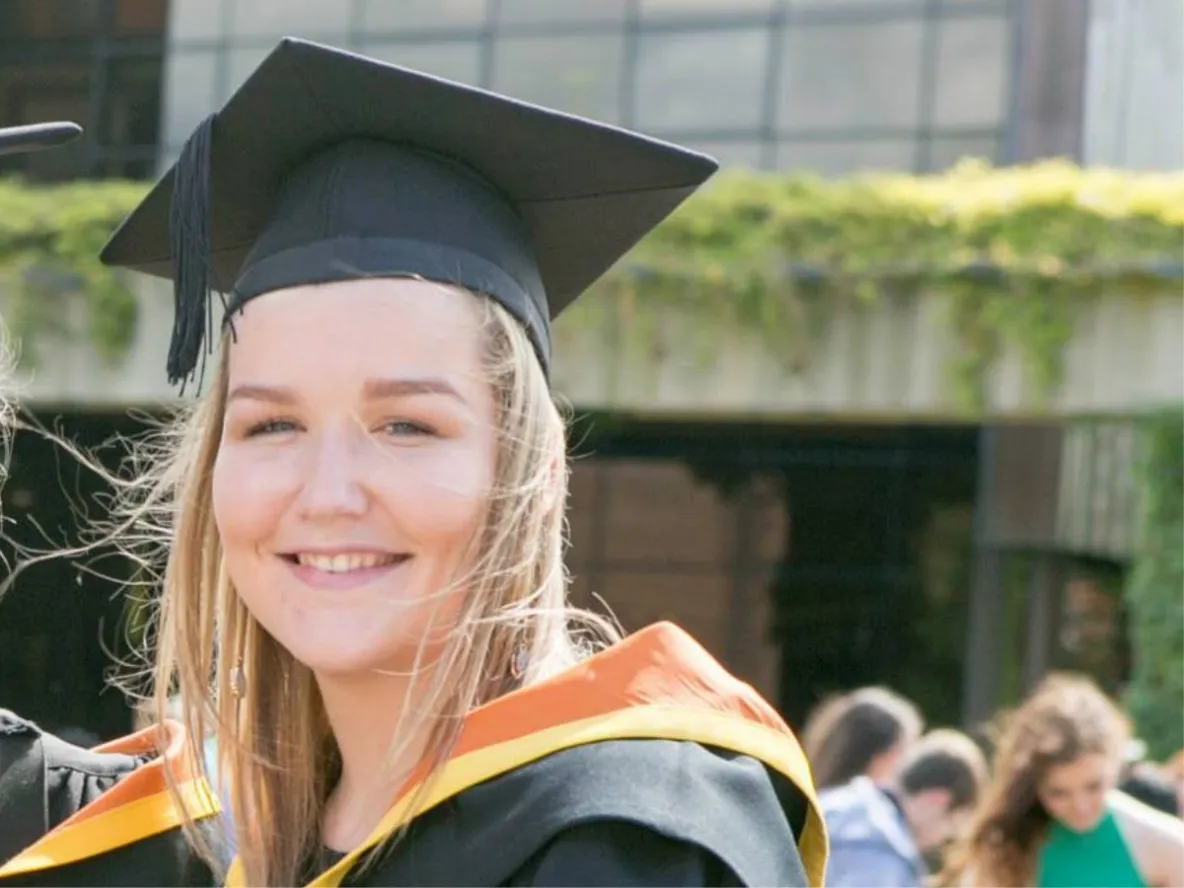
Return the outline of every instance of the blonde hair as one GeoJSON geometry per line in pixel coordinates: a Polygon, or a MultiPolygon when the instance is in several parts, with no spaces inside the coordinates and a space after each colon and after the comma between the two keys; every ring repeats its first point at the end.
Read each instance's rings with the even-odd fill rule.
{"type": "Polygon", "coordinates": [[[1015,712],[1000,719],[992,776],[964,841],[949,854],[949,865],[938,878],[938,884],[964,884],[971,875],[977,886],[1021,886],[1030,884],[1036,873],[1037,857],[1051,820],[1038,799],[1040,782],[1053,767],[1073,763],[1085,755],[1100,754],[1113,760],[1117,768],[1129,735],[1129,723],[1115,704],[1087,677],[1054,673],[1042,681],[1028,698],[1015,712]]]}
{"type": "MultiPolygon", "coordinates": [[[[212,729],[217,732],[221,774],[227,783],[245,880],[252,885],[297,884],[306,874],[309,853],[317,847],[320,819],[340,763],[313,674],[270,636],[249,613],[226,573],[212,506],[211,477],[220,442],[227,387],[225,346],[206,395],[162,434],[143,444],[132,462],[132,476],[121,483],[113,539],[158,579],[161,591],[153,636],[155,655],[153,682],[157,717],[162,719],[176,694],[196,761],[202,761],[198,746],[212,729]],[[240,697],[231,692],[232,671],[240,665],[245,679],[240,697]]],[[[616,640],[620,633],[606,618],[568,606],[564,560],[567,477],[565,425],[524,328],[495,302],[476,296],[481,307],[485,370],[494,395],[496,447],[493,489],[473,547],[473,566],[456,588],[464,590],[457,630],[448,633],[416,711],[405,709],[391,747],[390,759],[404,755],[411,738],[428,731],[425,778],[412,801],[416,811],[472,709],[504,693],[523,653],[528,656],[524,680],[533,681],[573,664],[592,649],[616,640]]],[[[219,857],[174,791],[194,845],[213,865],[219,857]]]]}

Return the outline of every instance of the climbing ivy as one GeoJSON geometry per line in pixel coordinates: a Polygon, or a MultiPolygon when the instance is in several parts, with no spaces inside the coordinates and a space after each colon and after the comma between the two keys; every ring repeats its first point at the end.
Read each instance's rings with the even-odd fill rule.
{"type": "Polygon", "coordinates": [[[1146,417],[1141,424],[1142,458],[1136,480],[1141,509],[1140,542],[1134,554],[1125,589],[1134,662],[1133,674],[1127,693],[1127,706],[1151,755],[1163,758],[1184,747],[1184,410],[1173,410],[1146,417]]]}
{"type": "Polygon", "coordinates": [[[632,279],[638,302],[676,298],[681,312],[696,312],[709,322],[699,328],[713,338],[720,325],[739,324],[777,339],[777,352],[796,365],[808,359],[809,344],[836,299],[872,301],[894,293],[932,292],[945,296],[949,321],[961,347],[949,371],[960,402],[969,407],[982,406],[984,375],[1006,342],[1017,346],[1044,395],[1054,390],[1061,378],[1063,349],[1072,336],[1074,315],[1083,303],[1108,288],[1133,295],[1162,291],[1179,296],[1178,276],[1184,224],[1184,175],[1143,174],[1080,168],[1061,160],[1000,170],[970,160],[939,176],[873,175],[835,181],[809,176],[729,173],[682,208],[641,245],[616,272],[617,279],[632,279]]]}
{"type": "MultiPolygon", "coordinates": [[[[872,175],[832,181],[813,176],[728,171],[678,210],[596,286],[600,296],[579,301],[562,324],[568,330],[612,320],[629,348],[660,352],[673,346],[665,313],[672,308],[695,320],[696,337],[679,339],[678,347],[709,360],[723,329],[743,328],[761,333],[792,370],[809,363],[811,346],[839,300],[875,301],[887,295],[933,292],[946,298],[949,324],[962,346],[949,371],[960,401],[969,407],[981,406],[984,375],[1006,342],[1016,345],[1045,393],[1053,391],[1061,378],[1061,357],[1080,304],[1108,288],[1131,294],[1179,291],[1180,244],[1184,233],[1184,174],[1146,174],[1080,168],[1059,160],[1026,167],[999,169],[968,161],[939,176],[872,175]]],[[[61,293],[85,291],[89,300],[89,336],[102,354],[118,357],[133,336],[136,305],[123,281],[96,263],[96,248],[145,191],[143,183],[82,183],[36,188],[0,181],[0,274],[13,294],[4,315],[22,337],[36,339],[61,321],[61,293]]]]}
{"type": "Polygon", "coordinates": [[[21,360],[35,363],[44,336],[75,336],[79,332],[70,325],[77,312],[71,311],[71,301],[81,294],[84,298],[85,334],[101,357],[112,361],[123,355],[135,334],[136,301],[124,278],[98,263],[98,251],[118,222],[144,195],[143,183],[76,182],[48,187],[29,187],[14,179],[0,179],[0,293],[4,294],[3,319],[21,345],[21,360]]]}

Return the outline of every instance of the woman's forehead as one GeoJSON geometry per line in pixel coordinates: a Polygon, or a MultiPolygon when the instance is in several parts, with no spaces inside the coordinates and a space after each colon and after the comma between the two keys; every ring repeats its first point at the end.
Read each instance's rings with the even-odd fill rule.
{"type": "Polygon", "coordinates": [[[361,372],[408,372],[461,373],[470,371],[479,360],[483,317],[478,296],[445,285],[413,279],[370,279],[293,288],[270,293],[251,301],[234,320],[229,356],[231,373],[257,370],[316,372],[329,367],[354,368],[361,372]]]}
{"type": "Polygon", "coordinates": [[[468,291],[447,284],[415,278],[368,278],[303,285],[276,290],[258,297],[246,304],[235,318],[236,324],[249,318],[254,323],[276,324],[285,322],[299,324],[305,315],[316,314],[325,319],[339,319],[344,322],[365,321],[378,312],[386,314],[397,313],[409,321],[433,322],[452,317],[478,318],[476,307],[479,298],[468,291]]]}
{"type": "Polygon", "coordinates": [[[1048,768],[1043,776],[1045,784],[1052,786],[1072,785],[1082,782],[1088,782],[1092,781],[1109,770],[1110,762],[1107,757],[1099,753],[1086,753],[1070,762],[1054,764],[1048,768]]]}

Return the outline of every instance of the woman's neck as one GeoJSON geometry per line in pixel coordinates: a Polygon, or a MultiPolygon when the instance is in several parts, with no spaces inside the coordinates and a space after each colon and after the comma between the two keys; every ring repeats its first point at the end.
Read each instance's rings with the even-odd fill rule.
{"type": "Polygon", "coordinates": [[[425,685],[429,679],[425,677],[413,682],[403,675],[370,674],[359,677],[318,676],[318,684],[327,715],[341,758],[341,774],[327,801],[322,822],[322,841],[332,849],[346,851],[362,843],[389,809],[396,796],[424,755],[432,721],[426,718],[411,736],[397,737],[401,724],[414,724],[415,718],[402,722],[405,713],[416,713],[425,685]],[[396,762],[387,761],[396,740],[401,746],[396,762]]]}

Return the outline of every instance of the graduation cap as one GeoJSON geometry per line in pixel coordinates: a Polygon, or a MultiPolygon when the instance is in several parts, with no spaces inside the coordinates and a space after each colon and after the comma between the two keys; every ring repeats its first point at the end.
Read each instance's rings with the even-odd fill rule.
{"type": "Polygon", "coordinates": [[[371,277],[416,277],[461,286],[495,299],[524,325],[546,371],[550,362],[550,321],[718,169],[715,159],[668,143],[308,41],[285,37],[222,108],[198,126],[175,163],[113,235],[101,253],[102,262],[173,280],[176,313],[167,366],[170,383],[192,376],[206,337],[211,290],[223,294],[227,318],[256,295],[296,285],[371,277]]]}
{"type": "Polygon", "coordinates": [[[70,122],[52,122],[0,128],[0,156],[21,154],[59,147],[75,139],[82,133],[82,129],[78,124],[70,122]]]}

